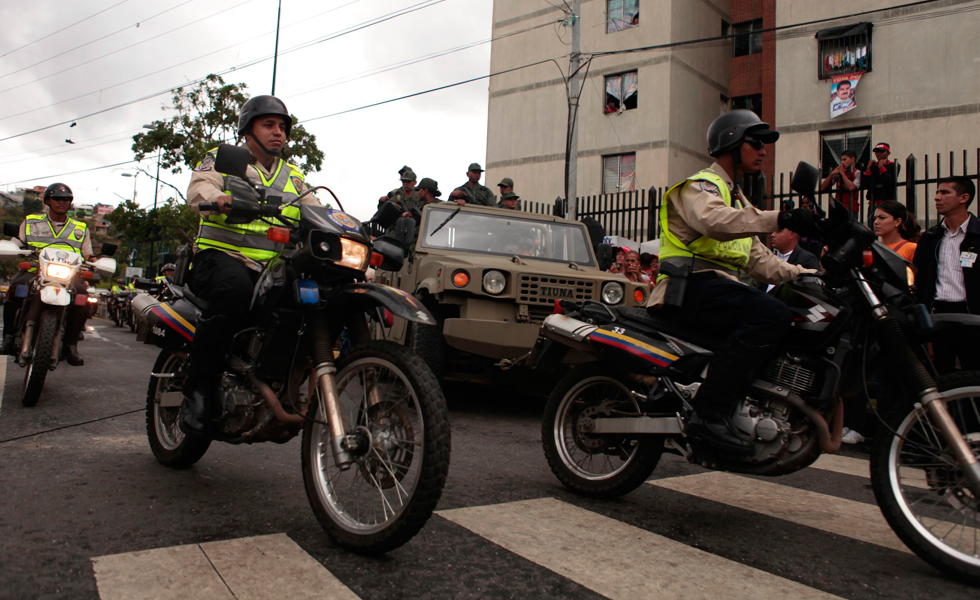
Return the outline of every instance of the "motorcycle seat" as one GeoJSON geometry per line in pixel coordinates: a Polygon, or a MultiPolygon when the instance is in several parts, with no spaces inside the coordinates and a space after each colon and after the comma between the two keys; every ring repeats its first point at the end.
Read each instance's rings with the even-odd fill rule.
{"type": "Polygon", "coordinates": [[[646,329],[664,333],[678,338],[683,341],[714,351],[720,349],[726,342],[725,338],[703,333],[692,329],[687,324],[667,319],[657,311],[650,311],[645,308],[631,307],[619,307],[615,309],[618,317],[628,324],[641,330],[646,329]]]}

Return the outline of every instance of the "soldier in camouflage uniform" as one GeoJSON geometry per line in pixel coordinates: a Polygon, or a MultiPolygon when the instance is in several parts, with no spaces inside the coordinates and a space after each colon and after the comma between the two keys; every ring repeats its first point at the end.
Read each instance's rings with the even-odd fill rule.
{"type": "Polygon", "coordinates": [[[497,205],[496,197],[490,189],[480,184],[479,181],[482,176],[483,170],[479,163],[470,163],[467,173],[468,181],[457,189],[466,188],[467,190],[474,199],[473,203],[480,205],[493,207],[497,205]]]}
{"type": "Polygon", "coordinates": [[[403,172],[400,176],[403,183],[402,187],[396,189],[389,193],[389,199],[402,207],[405,211],[409,211],[413,208],[420,207],[421,203],[416,187],[416,174],[410,169],[403,172]]]}
{"type": "Polygon", "coordinates": [[[500,203],[496,207],[517,211],[521,210],[520,209],[518,204],[520,197],[512,191],[507,191],[502,194],[500,203]]]}
{"type": "MultiPolygon", "coordinates": [[[[414,178],[414,172],[409,166],[405,165],[398,172],[400,180],[402,181],[402,185],[390,191],[385,196],[379,197],[378,205],[379,209],[383,203],[392,199],[397,193],[402,192],[408,187],[404,180],[404,176],[406,172],[410,173],[414,178]]],[[[407,194],[402,195],[411,195],[410,190],[407,194]]]]}

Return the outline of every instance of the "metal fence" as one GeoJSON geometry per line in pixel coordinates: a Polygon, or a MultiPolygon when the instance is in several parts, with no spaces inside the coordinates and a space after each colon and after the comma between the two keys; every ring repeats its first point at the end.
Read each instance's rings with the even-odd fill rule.
{"type": "MultiPolygon", "coordinates": [[[[980,148],[972,155],[968,150],[949,152],[948,161],[944,160],[945,153],[926,154],[921,161],[913,154],[906,158],[897,182],[897,200],[904,203],[913,212],[924,229],[937,224],[939,219],[933,199],[939,180],[952,175],[969,176],[980,190],[980,148]]],[[[592,217],[604,226],[607,235],[624,237],[639,242],[659,238],[659,207],[665,188],[652,186],[649,190],[579,197],[578,202],[578,218],[592,217]]],[[[792,201],[794,206],[799,206],[799,195],[790,189],[793,172],[779,174],[770,184],[763,208],[778,208],[785,201],[792,201]]],[[[559,199],[554,204],[526,202],[522,209],[537,214],[557,214],[564,216],[567,211],[567,204],[559,199]]],[[[868,200],[866,190],[861,190],[858,219],[865,224],[868,219],[868,200]]],[[[817,203],[825,210],[829,209],[830,200],[836,193],[832,188],[816,194],[817,203]]],[[[974,201],[969,209],[972,214],[980,216],[980,201],[974,201]]]]}

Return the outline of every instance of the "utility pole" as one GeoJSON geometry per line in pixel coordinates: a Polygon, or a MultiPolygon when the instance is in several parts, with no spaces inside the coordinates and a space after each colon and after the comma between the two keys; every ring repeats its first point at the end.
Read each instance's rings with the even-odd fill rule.
{"type": "MultiPolygon", "coordinates": [[[[155,183],[154,200],[153,204],[154,218],[156,218],[156,214],[159,186],[160,182],[159,178],[161,157],[162,148],[158,148],[158,156],[155,183]]],[[[151,232],[149,260],[148,267],[148,277],[153,278],[154,249],[154,240],[157,233],[155,232],[151,232]]]]}
{"type": "Polygon", "coordinates": [[[565,196],[567,203],[567,212],[566,217],[573,220],[577,218],[577,117],[582,86],[580,73],[581,61],[580,40],[581,36],[580,17],[581,0],[570,0],[569,5],[571,9],[572,41],[569,68],[569,90],[567,146],[565,166],[565,196]]]}
{"type": "Polygon", "coordinates": [[[275,41],[274,58],[272,82],[271,95],[275,96],[275,86],[277,63],[279,32],[281,12],[281,0],[279,0],[277,14],[277,25],[275,41]]]}

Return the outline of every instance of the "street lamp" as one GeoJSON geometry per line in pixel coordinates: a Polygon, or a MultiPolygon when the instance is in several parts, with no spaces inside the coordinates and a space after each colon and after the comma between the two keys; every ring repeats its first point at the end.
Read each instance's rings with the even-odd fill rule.
{"type": "Polygon", "coordinates": [[[137,195],[137,178],[139,173],[134,173],[124,172],[119,175],[123,177],[130,177],[134,178],[134,183],[133,202],[136,203],[137,201],[136,197],[137,195]]]}
{"type": "MultiPolygon", "coordinates": [[[[159,178],[162,148],[158,147],[157,167],[155,181],[156,179],[155,186],[153,208],[154,212],[157,207],[157,203],[160,180],[159,178]]],[[[153,272],[152,268],[154,259],[154,239],[151,235],[150,244],[150,249],[148,270],[148,274],[152,277],[153,272]]],[[[141,128],[151,130],[155,129],[153,126],[144,124],[141,128]]]]}

